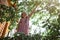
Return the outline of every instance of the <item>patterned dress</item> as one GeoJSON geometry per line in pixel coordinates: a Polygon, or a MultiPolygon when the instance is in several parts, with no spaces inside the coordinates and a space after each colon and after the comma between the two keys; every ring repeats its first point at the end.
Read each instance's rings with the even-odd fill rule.
{"type": "Polygon", "coordinates": [[[29,17],[28,16],[25,18],[21,18],[19,23],[18,26],[17,32],[21,32],[25,34],[28,34],[29,24],[29,17]]]}

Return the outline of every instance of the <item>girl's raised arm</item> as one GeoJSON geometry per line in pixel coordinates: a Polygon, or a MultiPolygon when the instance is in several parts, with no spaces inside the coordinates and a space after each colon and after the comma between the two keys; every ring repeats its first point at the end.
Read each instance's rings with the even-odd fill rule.
{"type": "Polygon", "coordinates": [[[35,8],[33,9],[29,15],[29,18],[33,15],[35,11],[39,4],[36,4],[35,8]]]}

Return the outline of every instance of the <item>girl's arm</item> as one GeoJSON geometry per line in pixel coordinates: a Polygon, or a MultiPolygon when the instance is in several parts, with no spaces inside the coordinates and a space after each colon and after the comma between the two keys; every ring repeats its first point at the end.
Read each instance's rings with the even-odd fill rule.
{"type": "Polygon", "coordinates": [[[33,15],[36,9],[39,4],[36,4],[35,8],[33,9],[29,15],[29,18],[33,15]]]}
{"type": "Polygon", "coordinates": [[[17,30],[18,30],[20,26],[21,24],[22,26],[22,21],[21,23],[22,19],[20,19],[17,25],[16,31],[17,30]]]}

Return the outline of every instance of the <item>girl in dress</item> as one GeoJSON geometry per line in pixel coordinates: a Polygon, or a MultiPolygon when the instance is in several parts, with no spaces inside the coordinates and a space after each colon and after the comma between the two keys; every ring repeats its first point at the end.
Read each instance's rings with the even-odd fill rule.
{"type": "Polygon", "coordinates": [[[37,8],[37,4],[36,6],[28,16],[26,13],[27,12],[22,12],[20,21],[19,21],[17,29],[17,32],[21,32],[25,34],[26,35],[28,35],[29,29],[29,19],[33,13],[34,13],[36,8],[37,8]]]}

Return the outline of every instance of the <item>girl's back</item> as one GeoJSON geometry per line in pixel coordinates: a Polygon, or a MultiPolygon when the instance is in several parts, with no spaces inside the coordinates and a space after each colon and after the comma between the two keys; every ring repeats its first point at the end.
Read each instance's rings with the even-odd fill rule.
{"type": "Polygon", "coordinates": [[[24,18],[21,18],[19,23],[18,26],[18,30],[16,31],[21,32],[25,34],[28,34],[29,24],[29,17],[28,16],[24,18]]]}

